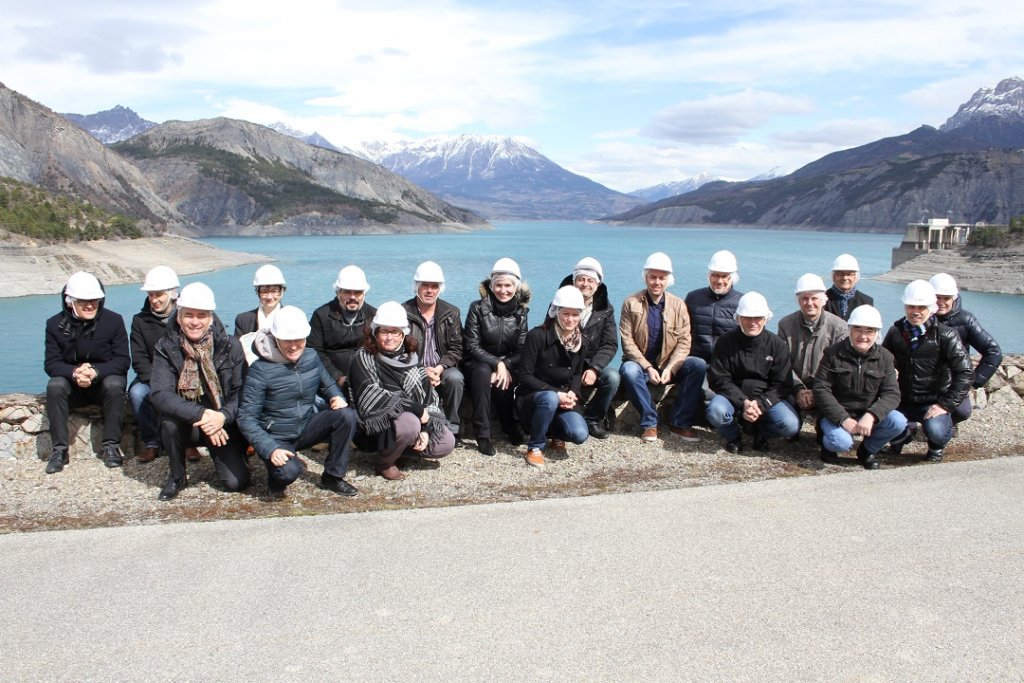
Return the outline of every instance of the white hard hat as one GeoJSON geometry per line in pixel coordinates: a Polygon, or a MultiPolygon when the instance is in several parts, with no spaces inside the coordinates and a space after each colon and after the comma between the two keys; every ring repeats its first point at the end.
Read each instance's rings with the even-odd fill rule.
{"type": "Polygon", "coordinates": [[[735,315],[736,318],[743,317],[762,317],[770,319],[773,315],[764,296],[757,292],[748,292],[741,297],[738,303],[735,315]]]}
{"type": "Polygon", "coordinates": [[[178,304],[179,308],[190,308],[200,310],[213,311],[217,308],[213,291],[206,285],[199,282],[194,282],[183,287],[178,298],[178,304]]]}
{"type": "Polygon", "coordinates": [[[80,271],[71,275],[67,281],[65,288],[65,295],[72,298],[82,300],[94,300],[103,299],[105,295],[101,286],[97,278],[89,273],[80,271]]]}
{"type": "Polygon", "coordinates": [[[833,271],[851,271],[858,272],[860,271],[859,264],[856,258],[850,254],[845,253],[840,255],[834,260],[832,268],[833,271]]]}
{"type": "Polygon", "coordinates": [[[935,290],[929,282],[919,279],[911,282],[906,286],[901,300],[904,305],[919,306],[927,306],[933,309],[936,307],[936,301],[935,290]]]}
{"type": "Polygon", "coordinates": [[[271,334],[277,339],[286,341],[304,339],[309,335],[311,328],[303,311],[298,307],[289,305],[280,308],[274,316],[271,325],[271,334]]]}
{"type": "Polygon", "coordinates": [[[357,266],[353,265],[344,266],[339,272],[334,287],[336,292],[340,290],[358,291],[367,292],[370,288],[363,270],[357,266]]]}
{"type": "Polygon", "coordinates": [[[870,305],[862,305],[855,308],[851,313],[848,322],[848,326],[858,326],[874,328],[880,330],[883,326],[881,315],[879,311],[874,307],[870,305]]]}
{"type": "Polygon", "coordinates": [[[555,294],[551,304],[552,307],[563,308],[569,308],[582,310],[585,305],[582,293],[575,287],[570,285],[562,287],[555,294]]]}
{"type": "Polygon", "coordinates": [[[796,284],[795,294],[799,294],[803,292],[825,292],[827,289],[822,278],[815,274],[811,273],[806,273],[799,278],[796,284]]]}
{"type": "Polygon", "coordinates": [[[413,276],[414,282],[420,283],[427,282],[443,284],[445,283],[444,273],[440,265],[432,261],[426,261],[418,265],[413,276]]]}
{"type": "Polygon", "coordinates": [[[260,267],[255,274],[253,282],[253,286],[257,287],[262,286],[266,286],[279,285],[283,287],[287,284],[280,269],[275,266],[269,264],[260,267]]]}
{"type": "Polygon", "coordinates": [[[938,273],[930,278],[929,282],[932,286],[936,295],[952,296],[956,297],[959,293],[956,281],[953,276],[946,273],[938,273]]]}
{"type": "Polygon", "coordinates": [[[502,274],[506,274],[511,275],[518,279],[522,279],[521,271],[517,262],[510,258],[505,257],[497,260],[494,264],[491,270],[491,278],[493,279],[495,275],[502,274]]]}
{"type": "Polygon", "coordinates": [[[167,266],[160,265],[153,268],[147,274],[144,283],[140,289],[147,292],[162,291],[170,290],[180,287],[180,283],[178,277],[173,269],[167,266]]]}
{"type": "Polygon", "coordinates": [[[595,279],[602,283],[603,279],[603,270],[601,264],[595,259],[591,257],[584,257],[574,266],[573,273],[573,279],[581,274],[592,276],[596,275],[595,279]]]}
{"type": "Polygon", "coordinates": [[[714,253],[711,258],[707,267],[710,272],[731,273],[735,273],[739,270],[736,258],[734,254],[727,250],[721,250],[714,253]]]}
{"type": "Polygon", "coordinates": [[[403,333],[407,335],[410,331],[407,312],[397,301],[388,301],[379,306],[371,322],[371,328],[374,332],[380,327],[396,328],[401,329],[403,333]]]}
{"type": "Polygon", "coordinates": [[[670,274],[673,272],[672,263],[670,257],[666,254],[662,252],[655,252],[648,256],[643,267],[644,270],[658,270],[666,272],[670,274]]]}

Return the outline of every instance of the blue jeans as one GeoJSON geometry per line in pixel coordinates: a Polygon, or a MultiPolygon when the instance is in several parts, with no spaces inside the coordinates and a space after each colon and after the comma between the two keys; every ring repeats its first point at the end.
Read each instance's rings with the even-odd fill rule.
{"type": "MultiPolygon", "coordinates": [[[[786,401],[781,401],[773,406],[756,421],[755,425],[759,435],[766,438],[777,437],[788,438],[798,433],[801,425],[800,419],[793,407],[786,401]]],[[[706,414],[708,421],[728,443],[740,439],[740,429],[732,402],[720,395],[716,394],[709,403],[706,414]]]]}
{"type": "MultiPolygon", "coordinates": [[[[640,427],[644,429],[656,427],[658,423],[657,409],[652,398],[647,373],[639,364],[633,361],[625,361],[620,368],[619,372],[625,387],[628,399],[640,415],[640,427]]],[[[685,366],[671,378],[671,382],[679,384],[669,421],[672,426],[683,427],[692,426],[693,420],[692,402],[687,399],[687,388],[694,382],[694,372],[686,373],[685,366]]],[[[698,389],[704,380],[702,375],[697,383],[698,389]]]]}
{"type": "Polygon", "coordinates": [[[704,408],[705,393],[703,388],[707,367],[706,361],[696,356],[688,356],[674,379],[678,384],[676,406],[673,416],[672,426],[687,428],[694,425],[697,417],[704,408]]]}
{"type": "Polygon", "coordinates": [[[140,381],[135,381],[128,390],[128,397],[139,432],[140,439],[146,448],[155,447],[160,448],[160,437],[157,431],[155,413],[149,397],[150,393],[150,385],[140,381]]]}
{"type": "Polygon", "coordinates": [[[530,432],[527,442],[527,448],[544,450],[549,433],[553,437],[581,445],[587,440],[589,433],[586,421],[582,415],[574,411],[559,408],[557,393],[552,391],[539,391],[526,397],[521,406],[525,414],[522,419],[530,425],[530,432]]]}
{"type": "MultiPolygon", "coordinates": [[[[897,410],[893,410],[881,421],[876,423],[870,436],[863,438],[862,443],[863,448],[870,454],[875,454],[891,440],[902,434],[907,424],[907,418],[897,410]]],[[[823,448],[834,453],[849,451],[854,443],[853,436],[840,426],[833,423],[824,418],[820,421],[823,434],[823,448]]]]}
{"type": "Polygon", "coordinates": [[[932,404],[900,405],[900,409],[908,420],[920,422],[930,449],[940,450],[951,440],[954,424],[952,415],[948,413],[925,420],[922,418],[932,404]]]}
{"type": "Polygon", "coordinates": [[[589,422],[599,422],[603,421],[609,410],[612,401],[620,385],[620,373],[608,365],[599,372],[597,381],[593,388],[594,393],[584,410],[584,417],[589,422]]]}

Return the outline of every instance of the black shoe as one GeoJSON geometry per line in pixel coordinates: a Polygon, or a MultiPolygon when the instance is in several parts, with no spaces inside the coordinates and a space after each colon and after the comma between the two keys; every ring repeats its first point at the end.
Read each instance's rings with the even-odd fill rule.
{"type": "Polygon", "coordinates": [[[916,430],[908,426],[902,433],[891,441],[887,450],[887,454],[900,455],[904,446],[912,440],[916,430]]]}
{"type": "Polygon", "coordinates": [[[457,433],[453,436],[455,437],[454,448],[461,448],[465,447],[465,444],[461,438],[457,433]]]}
{"type": "Polygon", "coordinates": [[[513,446],[521,446],[524,442],[524,438],[521,432],[518,428],[514,427],[511,429],[506,431],[506,440],[513,446]]]}
{"type": "Polygon", "coordinates": [[[609,433],[601,423],[600,421],[587,421],[588,431],[591,436],[597,439],[606,439],[609,437],[609,433]]]}
{"type": "Polygon", "coordinates": [[[102,458],[106,467],[111,468],[121,467],[123,464],[123,455],[118,446],[103,446],[102,458]]]}
{"type": "Polygon", "coordinates": [[[753,447],[755,451],[764,452],[769,452],[769,446],[768,439],[764,437],[760,436],[755,436],[753,443],[753,447]]]}
{"type": "Polygon", "coordinates": [[[491,438],[477,438],[477,448],[480,453],[487,456],[495,456],[496,451],[490,439],[491,438]]]}
{"type": "Polygon", "coordinates": [[[173,477],[169,477],[163,486],[158,496],[158,500],[163,501],[168,501],[176,497],[182,489],[184,489],[187,485],[187,481],[185,478],[177,479],[173,477]]]}
{"type": "Polygon", "coordinates": [[[929,447],[926,454],[924,460],[928,462],[941,462],[943,458],[943,449],[939,448],[934,448],[930,446],[929,447]]]}
{"type": "Polygon", "coordinates": [[[69,457],[68,452],[56,449],[55,448],[52,452],[45,470],[47,474],[60,473],[69,462],[69,457]]]}
{"type": "Polygon", "coordinates": [[[733,441],[729,441],[725,443],[724,448],[728,453],[738,454],[743,452],[743,448],[742,439],[739,438],[733,441]]]}
{"type": "Polygon", "coordinates": [[[837,453],[828,450],[822,447],[820,451],[820,457],[821,461],[827,464],[839,464],[839,459],[837,453]]]}
{"type": "Polygon", "coordinates": [[[862,443],[862,445],[858,447],[857,454],[857,459],[864,468],[868,470],[876,470],[880,468],[880,464],[876,458],[875,454],[866,452],[862,443]]]}
{"type": "Polygon", "coordinates": [[[326,473],[321,476],[320,487],[346,497],[353,497],[357,495],[358,489],[354,486],[345,480],[326,473]]]}

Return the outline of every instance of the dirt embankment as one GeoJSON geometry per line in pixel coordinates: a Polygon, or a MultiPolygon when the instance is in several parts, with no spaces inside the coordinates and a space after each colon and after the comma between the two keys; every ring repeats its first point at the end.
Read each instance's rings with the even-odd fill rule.
{"type": "Polygon", "coordinates": [[[1024,293],[1024,245],[1006,249],[960,250],[937,250],[925,253],[904,263],[873,279],[890,282],[909,282],[916,279],[928,279],[936,273],[945,272],[956,278],[959,288],[967,291],[986,292],[1020,295],[1024,293]]]}

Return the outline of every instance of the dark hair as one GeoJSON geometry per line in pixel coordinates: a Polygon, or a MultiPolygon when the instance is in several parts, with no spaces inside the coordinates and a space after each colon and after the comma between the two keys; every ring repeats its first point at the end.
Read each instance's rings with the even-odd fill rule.
{"type": "MultiPolygon", "coordinates": [[[[371,326],[368,324],[363,328],[364,337],[364,341],[363,345],[366,350],[373,355],[379,355],[380,349],[371,326]]],[[[404,337],[403,344],[406,352],[413,353],[419,351],[419,345],[416,339],[407,333],[404,337]]]]}

